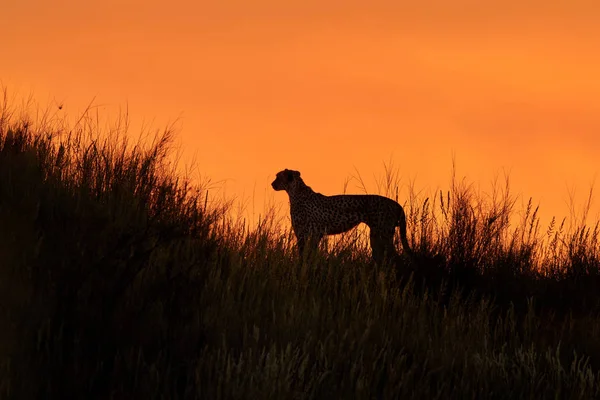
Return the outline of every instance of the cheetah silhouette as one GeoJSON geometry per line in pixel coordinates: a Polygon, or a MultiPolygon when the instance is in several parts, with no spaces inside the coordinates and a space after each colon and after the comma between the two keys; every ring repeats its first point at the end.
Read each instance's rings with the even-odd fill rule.
{"type": "Polygon", "coordinates": [[[305,184],[298,171],[286,169],[277,173],[276,178],[272,183],[273,189],[277,191],[285,190],[289,196],[292,227],[296,237],[300,260],[304,258],[305,250],[315,251],[324,236],[338,234],[348,231],[362,222],[370,227],[370,242],[373,260],[380,265],[385,261],[398,257],[394,244],[395,227],[399,227],[401,240],[404,251],[413,259],[414,254],[408,243],[406,227],[406,217],[402,206],[392,199],[377,195],[340,195],[326,196],[313,190],[305,184]]]}

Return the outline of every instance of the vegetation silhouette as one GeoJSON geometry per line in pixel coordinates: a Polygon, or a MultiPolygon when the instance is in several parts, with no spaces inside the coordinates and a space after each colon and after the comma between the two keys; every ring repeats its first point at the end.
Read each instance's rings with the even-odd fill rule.
{"type": "MultiPolygon", "coordinates": [[[[357,229],[323,243],[327,250],[314,255],[310,263],[298,264],[293,233],[284,228],[274,208],[253,228],[228,213],[230,204],[209,202],[207,190],[176,174],[169,157],[174,132],[167,130],[148,141],[129,142],[125,123],[104,131],[88,113],[69,127],[47,114],[36,120],[11,106],[5,91],[0,116],[0,398],[44,399],[165,398],[189,399],[250,398],[476,398],[480,399],[555,398],[598,398],[600,394],[600,319],[598,315],[598,227],[554,222],[543,232],[531,200],[518,226],[511,227],[514,203],[507,186],[484,201],[466,182],[453,179],[449,190],[420,201],[413,191],[406,206],[410,244],[422,261],[397,260],[397,265],[372,265],[367,238],[357,229]]],[[[388,176],[387,190],[394,191],[394,180],[388,176]]]]}

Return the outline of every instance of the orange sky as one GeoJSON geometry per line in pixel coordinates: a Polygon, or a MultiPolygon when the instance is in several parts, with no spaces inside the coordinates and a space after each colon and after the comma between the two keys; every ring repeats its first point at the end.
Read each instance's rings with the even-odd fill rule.
{"type": "MultiPolygon", "coordinates": [[[[540,202],[543,215],[567,216],[568,188],[575,188],[577,205],[581,205],[599,170],[600,132],[600,4],[595,1],[529,1],[431,0],[427,1],[237,0],[209,1],[195,0],[105,0],[3,0],[0,13],[0,80],[10,91],[25,95],[31,92],[43,103],[64,103],[63,112],[76,115],[93,99],[108,115],[127,105],[134,125],[151,120],[157,129],[178,118],[185,162],[195,155],[199,173],[216,181],[226,180],[225,194],[248,198],[254,196],[254,214],[261,213],[266,197],[284,204],[287,196],[272,192],[269,185],[276,172],[284,168],[300,169],[308,184],[327,195],[342,191],[343,182],[357,169],[375,192],[373,176],[383,175],[383,163],[393,158],[405,183],[415,180],[416,189],[448,188],[453,154],[460,174],[487,190],[494,174],[510,171],[513,192],[540,202]]],[[[350,184],[349,191],[360,192],[356,185],[350,184]]]]}

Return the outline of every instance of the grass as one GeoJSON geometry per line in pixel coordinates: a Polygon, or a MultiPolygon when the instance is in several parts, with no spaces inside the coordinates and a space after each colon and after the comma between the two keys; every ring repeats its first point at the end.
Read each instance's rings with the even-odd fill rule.
{"type": "MultiPolygon", "coordinates": [[[[170,399],[345,398],[462,399],[551,398],[588,399],[600,396],[600,319],[598,315],[598,227],[554,222],[543,230],[531,201],[518,225],[513,225],[515,203],[507,184],[487,197],[479,196],[467,183],[453,179],[449,190],[423,200],[413,191],[407,206],[410,240],[420,259],[417,264],[401,258],[397,265],[373,266],[364,238],[358,230],[331,240],[327,249],[302,266],[297,263],[293,236],[272,211],[254,228],[231,216],[228,205],[210,203],[205,189],[176,174],[169,158],[173,134],[169,129],[147,141],[129,142],[124,123],[106,131],[87,114],[70,127],[52,118],[33,118],[10,107],[6,94],[0,112],[0,398],[170,399]]],[[[382,186],[393,198],[395,178],[389,170],[382,186]]]]}

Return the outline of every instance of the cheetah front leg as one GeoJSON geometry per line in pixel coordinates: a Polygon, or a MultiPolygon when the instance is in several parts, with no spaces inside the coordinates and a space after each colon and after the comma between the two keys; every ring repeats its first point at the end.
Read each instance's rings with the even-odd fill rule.
{"type": "Polygon", "coordinates": [[[322,236],[318,235],[309,235],[304,233],[296,234],[297,238],[297,243],[300,262],[303,263],[305,259],[309,258],[313,255],[318,251],[318,247],[322,236]]]}

